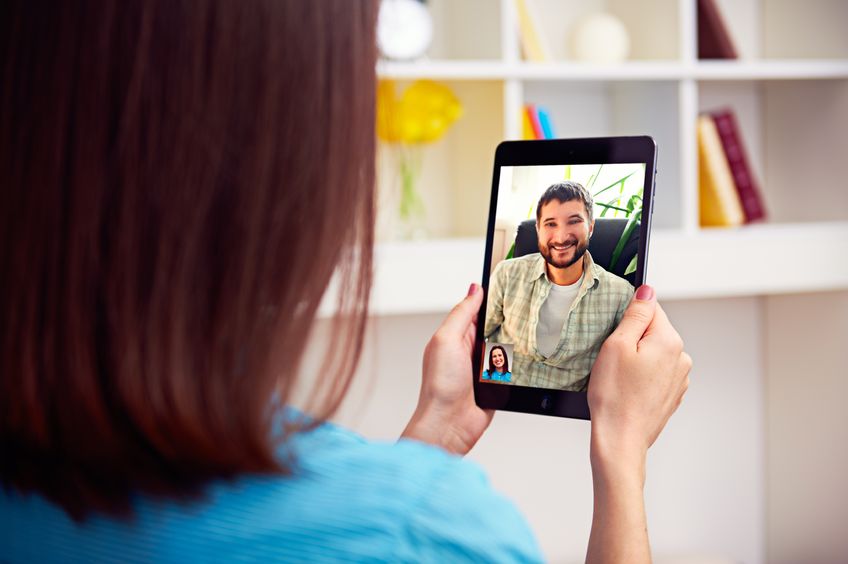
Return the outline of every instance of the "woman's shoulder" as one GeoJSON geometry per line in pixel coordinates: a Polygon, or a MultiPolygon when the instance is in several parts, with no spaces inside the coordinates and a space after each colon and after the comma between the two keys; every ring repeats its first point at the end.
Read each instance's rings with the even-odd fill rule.
{"type": "Polygon", "coordinates": [[[0,495],[0,519],[10,544],[3,543],[0,555],[12,556],[25,554],[83,562],[96,554],[120,555],[125,561],[161,561],[255,559],[304,561],[339,560],[541,560],[541,553],[525,520],[512,503],[494,490],[480,466],[434,447],[409,440],[374,442],[333,424],[323,424],[312,430],[293,435],[281,451],[294,462],[291,475],[244,476],[232,481],[219,481],[206,488],[202,499],[189,502],[140,497],[132,521],[97,516],[80,525],[69,520],[62,511],[34,495],[27,498],[0,495]]]}
{"type": "Polygon", "coordinates": [[[294,437],[291,443],[295,464],[292,476],[270,479],[263,495],[280,506],[262,511],[278,538],[268,538],[275,546],[283,537],[298,549],[297,559],[321,559],[330,551],[340,558],[410,560],[498,560],[511,553],[518,560],[540,560],[541,556],[530,528],[515,506],[492,488],[483,470],[477,465],[437,448],[413,440],[371,441],[341,427],[328,423],[313,430],[294,437]]]}
{"type": "Polygon", "coordinates": [[[402,439],[396,442],[357,441],[333,452],[303,460],[305,467],[326,471],[333,464],[337,470],[329,472],[339,484],[347,483],[342,490],[359,492],[349,500],[351,513],[361,516],[367,529],[377,528],[394,533],[390,542],[399,552],[392,557],[402,560],[491,560],[541,561],[542,557],[531,529],[515,505],[492,487],[483,469],[475,463],[432,446],[411,440],[402,439]]]}
{"type": "Polygon", "coordinates": [[[354,432],[332,423],[325,423],[313,430],[296,434],[287,445],[281,449],[281,455],[289,451],[294,462],[294,471],[290,482],[318,477],[333,478],[334,483],[356,482],[362,487],[372,484],[380,487],[382,492],[391,487],[417,490],[420,483],[454,464],[461,459],[437,448],[412,440],[387,441],[367,439],[354,432]]]}

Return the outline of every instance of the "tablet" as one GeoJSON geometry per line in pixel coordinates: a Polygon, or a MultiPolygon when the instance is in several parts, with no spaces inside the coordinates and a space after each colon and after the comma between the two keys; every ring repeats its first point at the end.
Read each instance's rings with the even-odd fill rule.
{"type": "Polygon", "coordinates": [[[586,392],[595,358],[607,336],[616,328],[637,287],[645,281],[656,164],[656,142],[649,136],[502,142],[496,149],[482,281],[486,293],[478,319],[473,373],[475,398],[480,407],[583,419],[590,419],[586,392]]]}

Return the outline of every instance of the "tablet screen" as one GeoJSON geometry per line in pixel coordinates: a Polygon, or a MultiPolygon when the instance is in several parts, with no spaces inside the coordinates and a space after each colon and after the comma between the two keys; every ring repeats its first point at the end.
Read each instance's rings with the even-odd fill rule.
{"type": "Polygon", "coordinates": [[[632,297],[637,279],[638,254],[646,165],[642,162],[516,166],[500,166],[494,232],[488,234],[492,244],[488,293],[479,380],[486,383],[572,391],[586,391],[592,366],[605,339],[616,327],[632,297]]]}

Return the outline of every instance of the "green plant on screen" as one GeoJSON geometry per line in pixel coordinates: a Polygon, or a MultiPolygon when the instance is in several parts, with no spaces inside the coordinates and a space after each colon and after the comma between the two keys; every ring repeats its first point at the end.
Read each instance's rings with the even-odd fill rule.
{"type": "MultiPolygon", "coordinates": [[[[626,217],[628,221],[613,251],[609,266],[611,270],[620,260],[623,249],[641,220],[643,199],[641,193],[642,185],[634,182],[626,182],[636,173],[633,171],[598,190],[593,192],[593,197],[596,206],[603,208],[599,217],[626,217]],[[598,201],[598,197],[612,191],[613,197],[604,202],[598,201]]],[[[586,188],[591,192],[605,165],[599,165],[597,172],[591,175],[586,188]]],[[[624,276],[635,272],[637,264],[638,256],[634,255],[624,271],[624,276]]],[[[566,175],[570,174],[570,167],[566,167],[566,175]]],[[[642,167],[644,173],[645,167],[643,162],[642,167]]]]}

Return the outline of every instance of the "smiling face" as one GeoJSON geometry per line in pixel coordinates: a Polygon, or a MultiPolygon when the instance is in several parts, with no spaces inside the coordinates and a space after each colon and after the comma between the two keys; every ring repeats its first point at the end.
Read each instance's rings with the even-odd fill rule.
{"type": "Polygon", "coordinates": [[[586,251],[595,221],[590,221],[586,207],[581,200],[571,200],[563,202],[556,200],[551,200],[542,206],[537,225],[539,251],[551,267],[563,269],[570,267],[583,257],[586,251]]]}
{"type": "Polygon", "coordinates": [[[494,348],[491,353],[491,362],[494,367],[498,370],[502,369],[505,363],[505,358],[502,350],[498,348],[494,348]]]}

